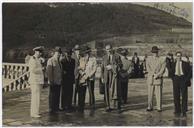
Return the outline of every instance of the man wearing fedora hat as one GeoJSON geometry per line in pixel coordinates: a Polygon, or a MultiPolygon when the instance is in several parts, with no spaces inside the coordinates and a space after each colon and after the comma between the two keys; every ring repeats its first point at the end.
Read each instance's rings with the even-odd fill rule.
{"type": "Polygon", "coordinates": [[[106,45],[105,50],[106,48],[106,55],[103,56],[102,73],[103,74],[102,81],[105,85],[105,95],[106,111],[109,112],[113,109],[117,107],[118,110],[122,109],[121,108],[120,97],[116,94],[118,94],[118,89],[117,89],[119,85],[118,82],[118,75],[117,75],[119,70],[122,63],[119,56],[113,52],[112,47],[111,45],[106,45]]]}
{"type": "Polygon", "coordinates": [[[54,51],[54,55],[50,58],[48,59],[47,66],[48,83],[50,84],[49,97],[49,108],[51,113],[53,113],[59,110],[60,93],[62,78],[62,67],[61,63],[60,58],[62,52],[61,48],[57,46],[58,47],[55,47],[54,51]]]}
{"type": "Polygon", "coordinates": [[[97,63],[95,55],[94,57],[91,52],[92,52],[90,48],[88,46],[86,55],[87,61],[85,72],[87,77],[87,84],[89,95],[89,104],[92,108],[93,110],[95,107],[95,100],[94,87],[95,89],[94,85],[95,79],[95,75],[97,67],[97,63]]]}
{"type": "Polygon", "coordinates": [[[148,90],[148,106],[147,111],[152,111],[153,109],[153,99],[154,93],[155,91],[157,107],[158,112],[161,112],[162,110],[162,101],[161,103],[162,97],[162,93],[163,75],[165,70],[166,64],[165,59],[161,58],[158,53],[160,49],[156,46],[153,46],[151,51],[153,55],[153,56],[148,57],[146,61],[146,66],[148,74],[147,78],[148,90]]]}
{"type": "Polygon", "coordinates": [[[36,117],[34,118],[40,117],[39,113],[40,101],[40,97],[41,89],[44,83],[44,78],[43,67],[41,63],[41,59],[40,58],[44,48],[41,46],[37,47],[36,47],[32,50],[35,52],[33,56],[30,59],[28,64],[29,68],[30,75],[29,80],[31,91],[31,109],[30,113],[31,117],[36,117]]]}
{"type": "Polygon", "coordinates": [[[92,108],[94,108],[95,103],[94,90],[94,75],[96,71],[96,58],[91,56],[90,55],[91,49],[89,47],[85,47],[85,48],[81,50],[81,53],[80,64],[78,68],[79,70],[79,78],[78,95],[78,111],[80,112],[84,112],[85,100],[86,90],[88,86],[89,96],[89,103],[92,108]]]}

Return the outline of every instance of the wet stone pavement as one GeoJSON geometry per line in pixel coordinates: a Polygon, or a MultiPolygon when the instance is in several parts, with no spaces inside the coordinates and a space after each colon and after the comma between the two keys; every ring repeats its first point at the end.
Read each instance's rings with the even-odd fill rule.
{"type": "Polygon", "coordinates": [[[128,98],[128,103],[122,107],[122,111],[123,112],[119,113],[115,111],[108,113],[104,111],[104,102],[103,100],[104,96],[99,94],[99,89],[96,85],[95,91],[96,99],[96,110],[91,110],[88,106],[88,93],[87,91],[86,104],[86,109],[83,115],[75,112],[71,113],[59,112],[54,115],[50,115],[48,111],[48,88],[42,89],[40,110],[41,112],[41,118],[35,119],[30,117],[30,91],[29,89],[21,91],[9,92],[3,94],[3,126],[192,126],[193,122],[192,121],[192,87],[189,88],[189,100],[188,105],[189,103],[188,111],[186,119],[180,118],[176,118],[173,113],[174,112],[174,108],[172,90],[172,85],[169,79],[164,79],[163,94],[163,111],[159,113],[155,110],[151,112],[146,112],[147,102],[147,87],[145,79],[132,79],[129,81],[128,98]]]}

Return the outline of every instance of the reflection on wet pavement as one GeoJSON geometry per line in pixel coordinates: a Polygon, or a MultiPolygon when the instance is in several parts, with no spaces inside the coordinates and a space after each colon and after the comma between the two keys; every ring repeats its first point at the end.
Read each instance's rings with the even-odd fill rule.
{"type": "Polygon", "coordinates": [[[187,118],[185,119],[181,118],[177,118],[173,115],[174,109],[171,81],[165,78],[165,85],[163,89],[163,111],[161,112],[154,111],[150,112],[146,112],[147,102],[147,87],[145,84],[145,79],[135,79],[129,81],[128,99],[128,103],[122,106],[122,110],[120,114],[118,111],[113,111],[109,113],[105,112],[104,106],[103,95],[100,95],[97,85],[95,89],[96,97],[96,109],[94,110],[89,108],[88,103],[88,94],[86,100],[86,109],[83,114],[75,112],[68,113],[63,111],[58,112],[54,114],[49,114],[48,109],[48,88],[42,90],[41,99],[41,118],[36,119],[29,116],[30,115],[29,111],[30,107],[30,90],[28,90],[4,93],[3,96],[3,126],[192,126],[192,87],[189,91],[189,110],[187,114],[187,118]]]}

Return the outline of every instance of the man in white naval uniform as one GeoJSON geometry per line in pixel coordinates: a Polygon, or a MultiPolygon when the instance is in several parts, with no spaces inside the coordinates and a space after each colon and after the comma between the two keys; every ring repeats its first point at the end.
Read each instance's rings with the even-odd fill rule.
{"type": "Polygon", "coordinates": [[[44,83],[44,82],[43,65],[42,67],[41,62],[40,58],[44,48],[42,46],[38,47],[37,47],[32,50],[35,52],[33,56],[30,59],[28,64],[29,66],[29,70],[30,74],[29,81],[31,89],[31,109],[30,113],[31,117],[37,118],[40,117],[39,112],[40,101],[40,97],[41,89],[44,83]]]}

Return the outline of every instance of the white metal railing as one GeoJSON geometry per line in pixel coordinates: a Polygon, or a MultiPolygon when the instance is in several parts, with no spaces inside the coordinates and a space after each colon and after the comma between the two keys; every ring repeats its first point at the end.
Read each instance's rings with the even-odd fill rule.
{"type": "Polygon", "coordinates": [[[26,64],[20,63],[2,63],[2,75],[4,79],[16,79],[22,75],[23,74],[27,72],[28,72],[29,68],[26,64]]]}
{"type": "Polygon", "coordinates": [[[9,83],[8,84],[3,86],[3,92],[13,91],[18,90],[22,90],[26,88],[29,88],[30,86],[28,82],[29,74],[29,72],[27,72],[21,75],[21,76],[16,79],[14,79],[9,83]]]}
{"type": "Polygon", "coordinates": [[[29,88],[28,77],[29,79],[29,69],[28,65],[21,63],[3,63],[2,66],[2,78],[5,80],[9,80],[9,82],[7,83],[4,82],[2,88],[4,93],[5,92],[17,90],[21,90],[25,88],[29,88]]]}

